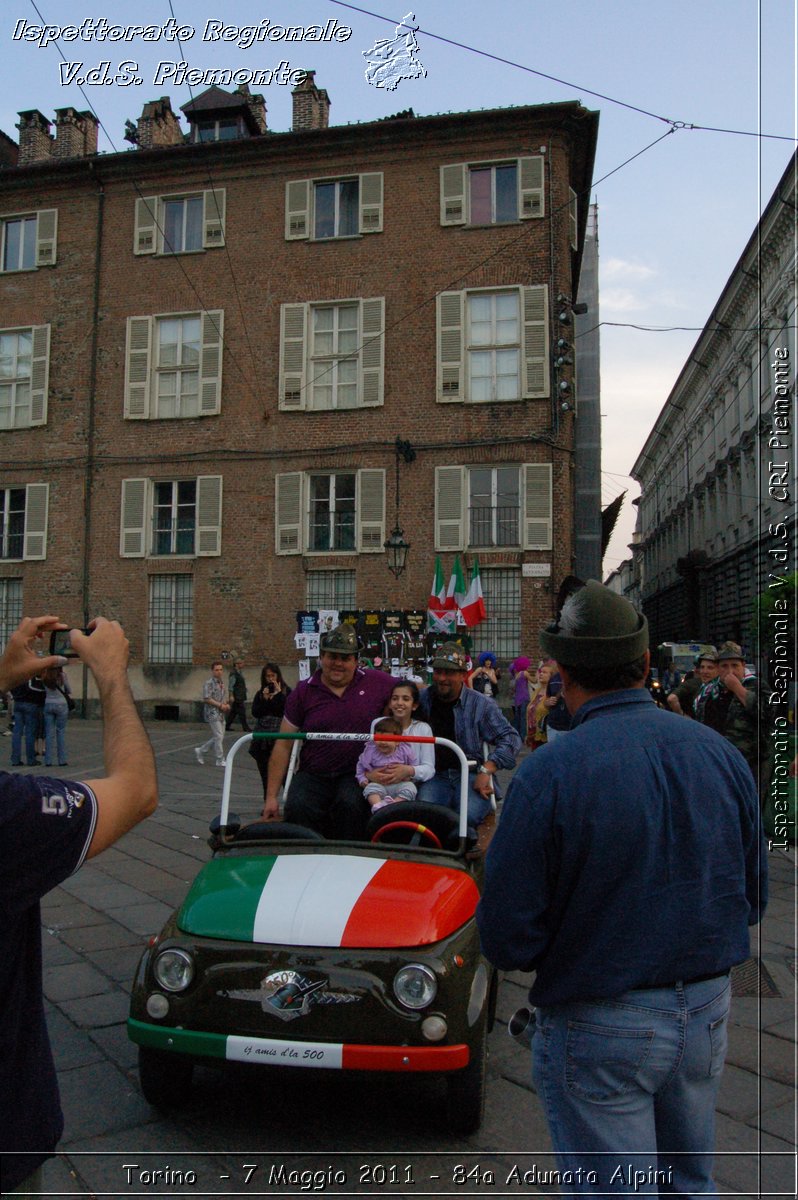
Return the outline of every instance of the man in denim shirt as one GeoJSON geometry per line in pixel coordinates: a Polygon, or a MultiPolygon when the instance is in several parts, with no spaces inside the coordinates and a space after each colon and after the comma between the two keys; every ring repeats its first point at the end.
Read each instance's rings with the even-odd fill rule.
{"type": "Polygon", "coordinates": [[[644,686],[649,666],[647,621],[624,599],[593,580],[565,601],[559,621],[541,633],[542,650],[556,660],[573,723],[568,737],[542,747],[523,763],[511,785],[486,863],[486,886],[477,916],[484,952],[499,969],[536,971],[529,999],[538,1006],[532,1070],[568,1194],[628,1194],[631,1190],[690,1197],[715,1193],[712,1175],[715,1104],[725,1057],[731,967],[750,955],[748,926],[760,920],[766,902],[766,860],[756,793],[748,766],[737,750],[713,731],[657,708],[644,686]]]}

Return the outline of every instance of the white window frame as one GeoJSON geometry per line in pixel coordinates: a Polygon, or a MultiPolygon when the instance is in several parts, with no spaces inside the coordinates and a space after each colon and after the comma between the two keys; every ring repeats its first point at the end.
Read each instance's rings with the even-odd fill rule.
{"type": "Polygon", "coordinates": [[[530,286],[516,285],[488,288],[475,288],[437,293],[437,313],[436,398],[438,403],[465,403],[496,404],[515,403],[521,400],[549,398],[550,392],[550,342],[548,284],[530,286]],[[520,394],[512,399],[476,400],[472,399],[469,363],[469,350],[482,351],[508,348],[504,346],[468,346],[468,314],[470,297],[487,294],[501,295],[517,293],[519,318],[519,376],[520,394]]]}
{"type": "MultiPolygon", "coordinates": [[[[148,594],[147,637],[147,655],[149,663],[191,663],[193,658],[194,591],[193,576],[186,574],[156,574],[150,576],[148,594]],[[169,633],[169,655],[165,656],[152,654],[156,644],[155,631],[155,604],[163,605],[164,597],[169,610],[165,618],[158,613],[158,633],[165,631],[169,633]],[[189,592],[189,616],[185,616],[186,597],[178,593],[189,592]],[[168,589],[171,594],[165,597],[157,596],[156,592],[168,589]],[[178,650],[181,641],[185,647],[181,655],[178,650]]],[[[159,646],[163,639],[158,639],[159,646]]]]}
{"type": "Polygon", "coordinates": [[[34,483],[33,484],[9,485],[0,487],[0,561],[10,561],[42,560],[46,559],[49,497],[49,483],[34,483]],[[25,494],[22,545],[22,553],[18,555],[8,555],[8,530],[7,525],[9,492],[23,490],[25,494]]]}
{"type": "Polygon", "coordinates": [[[196,476],[194,548],[191,554],[155,554],[155,485],[161,483],[178,484],[192,479],[185,475],[167,479],[131,478],[122,480],[120,515],[120,557],[154,558],[160,561],[175,558],[189,559],[221,555],[223,476],[196,476]]]}
{"type": "MultiPolygon", "coordinates": [[[[539,219],[545,216],[545,157],[540,155],[449,164],[440,167],[440,222],[442,226],[472,225],[470,176],[472,171],[516,164],[517,171],[517,211],[516,220],[539,219]]],[[[494,219],[489,224],[503,226],[510,222],[504,221],[498,222],[494,219]]],[[[485,227],[485,222],[479,222],[479,227],[485,227]]]]}
{"type": "Polygon", "coordinates": [[[280,473],[275,477],[275,550],[278,555],[303,554],[313,558],[328,556],[347,556],[366,553],[384,553],[385,529],[385,470],[380,468],[357,468],[280,473]],[[355,475],[355,528],[354,547],[349,550],[314,550],[310,548],[310,480],[313,475],[355,475]]]}
{"type": "MultiPolygon", "coordinates": [[[[17,375],[12,378],[0,379],[0,387],[11,387],[11,403],[8,409],[10,415],[11,423],[7,425],[0,424],[0,431],[7,432],[46,424],[49,375],[50,325],[42,325],[0,329],[0,335],[15,335],[18,339],[20,335],[29,335],[31,340],[31,362],[29,375],[17,375]],[[29,399],[27,404],[23,406],[17,403],[17,388],[21,385],[27,386],[29,391],[29,399]],[[30,414],[27,420],[18,422],[15,417],[21,407],[29,408],[30,414]]],[[[19,358],[18,349],[15,360],[19,358]]]]}
{"type": "Polygon", "coordinates": [[[177,254],[191,254],[225,246],[226,210],[226,188],[214,188],[139,198],[135,201],[134,222],[133,253],[138,256],[151,255],[172,257],[177,254]],[[201,246],[189,249],[172,249],[165,243],[165,207],[167,203],[199,199],[203,201],[201,246]]]}
{"type": "Polygon", "coordinates": [[[384,179],[382,171],[287,181],[286,183],[285,214],[285,240],[308,240],[318,242],[329,242],[383,231],[383,205],[384,179]],[[358,181],[358,228],[355,233],[343,234],[336,233],[331,237],[317,237],[315,233],[315,194],[317,185],[345,183],[354,180],[358,181]]]}
{"type": "Polygon", "coordinates": [[[126,343],[124,417],[133,420],[190,420],[220,414],[221,407],[222,368],[224,336],[224,312],[219,309],[199,312],[162,313],[128,318],[126,343]],[[200,319],[200,348],[198,369],[198,412],[161,417],[158,412],[158,378],[160,372],[176,370],[174,366],[160,368],[158,364],[158,326],[161,321],[200,319]]]}
{"type": "Polygon", "coordinates": [[[281,309],[280,365],[278,386],[279,408],[283,411],[337,411],[382,405],[384,401],[384,350],[385,306],[383,297],[361,298],[348,297],[331,300],[282,304],[281,309]],[[357,306],[356,352],[313,356],[313,318],[315,310],[348,308],[357,306]],[[338,361],[357,360],[355,404],[336,405],[337,391],[333,392],[334,408],[313,407],[314,363],[329,362],[333,376],[338,361]]]}
{"type": "Polygon", "coordinates": [[[8,274],[34,270],[47,266],[55,265],[57,257],[57,231],[58,209],[46,209],[16,214],[0,214],[0,274],[8,274]],[[33,261],[28,264],[5,268],[7,226],[14,222],[35,221],[33,261]]]}
{"type": "MultiPolygon", "coordinates": [[[[435,468],[435,513],[434,517],[435,547],[436,551],[501,550],[507,547],[469,546],[470,531],[468,507],[469,495],[469,469],[493,466],[498,464],[475,462],[464,465],[440,466],[435,468]]],[[[520,550],[551,550],[553,541],[552,463],[520,463],[519,468],[519,518],[520,550]]],[[[512,463],[498,465],[510,467],[512,463]]]]}
{"type": "Polygon", "coordinates": [[[475,548],[490,550],[517,547],[521,544],[523,501],[523,486],[520,466],[508,463],[472,464],[466,467],[465,483],[466,489],[466,519],[468,523],[468,543],[475,548]],[[500,507],[498,503],[499,486],[497,474],[500,471],[514,471],[517,497],[517,502],[514,507],[517,536],[513,541],[499,541],[500,507]],[[477,509],[473,503],[472,473],[479,470],[490,472],[490,504],[477,509]],[[471,534],[475,511],[489,514],[491,541],[471,542],[471,534]]]}

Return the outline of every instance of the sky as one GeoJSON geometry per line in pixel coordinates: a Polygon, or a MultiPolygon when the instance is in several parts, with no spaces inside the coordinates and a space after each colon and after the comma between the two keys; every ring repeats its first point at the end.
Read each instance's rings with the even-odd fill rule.
{"type": "MultiPolygon", "coordinates": [[[[101,122],[100,151],[125,151],[124,122],[137,119],[145,102],[168,94],[175,112],[205,88],[181,84],[174,73],[182,60],[191,68],[272,69],[287,61],[292,69],[315,70],[316,83],[330,93],[332,125],[374,120],[411,107],[419,115],[576,100],[601,113],[592,200],[598,205],[600,272],[603,504],[627,490],[622,514],[604,561],[605,576],[628,556],[639,489],[628,475],[677,377],[793,151],[796,132],[796,47],[798,0],[557,0],[503,0],[490,6],[475,0],[424,0],[348,5],[329,0],[238,0],[234,5],[198,0],[149,0],[99,7],[90,0],[8,0],[0,17],[0,129],[17,140],[18,111],[36,109],[52,120],[56,108],[93,109],[101,122]],[[427,76],[403,80],[392,92],[367,83],[363,52],[387,37],[410,10],[416,15],[418,54],[427,76]],[[337,24],[340,40],[248,43],[246,29],[267,20],[272,26],[337,24]],[[100,41],[103,17],[109,25],[159,26],[158,40],[100,41]],[[63,60],[87,70],[109,61],[111,83],[77,85],[63,60]],[[87,38],[26,40],[37,26],[83,26],[87,38]],[[174,26],[189,26],[180,44],[168,35],[174,26]],[[134,83],[113,78],[128,72],[134,83]]],[[[265,94],[270,129],[287,131],[291,124],[291,86],[275,82],[251,89],[265,94]]]]}

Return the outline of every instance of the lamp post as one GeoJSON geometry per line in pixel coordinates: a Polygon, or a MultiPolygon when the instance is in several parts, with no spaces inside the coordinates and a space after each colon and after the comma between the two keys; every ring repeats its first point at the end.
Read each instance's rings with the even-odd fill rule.
{"type": "Polygon", "coordinates": [[[403,441],[397,436],[395,443],[395,522],[394,527],[388,539],[383,545],[386,552],[388,569],[397,580],[405,570],[410,544],[404,540],[404,532],[400,525],[399,519],[400,489],[399,468],[401,459],[408,464],[413,462],[417,456],[409,441],[403,441]]]}

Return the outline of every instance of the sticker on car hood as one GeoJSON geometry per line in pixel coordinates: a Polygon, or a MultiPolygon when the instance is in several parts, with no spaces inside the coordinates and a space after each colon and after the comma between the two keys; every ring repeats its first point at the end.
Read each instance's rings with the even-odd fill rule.
{"type": "Polygon", "coordinates": [[[276,945],[328,947],[409,947],[434,943],[454,932],[473,917],[478,898],[477,886],[467,873],[451,868],[376,857],[314,854],[212,859],[198,875],[179,913],[178,924],[183,931],[199,936],[276,945]]]}

